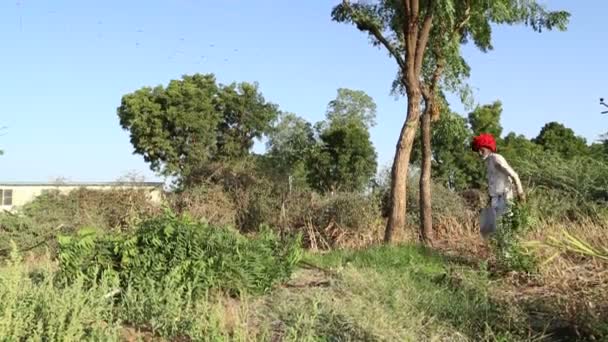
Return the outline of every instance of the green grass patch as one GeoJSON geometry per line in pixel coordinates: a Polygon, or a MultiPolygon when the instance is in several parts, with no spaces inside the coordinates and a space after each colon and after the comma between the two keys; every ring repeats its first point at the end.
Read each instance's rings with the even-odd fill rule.
{"type": "Polygon", "coordinates": [[[336,296],[343,299],[338,302],[332,300],[334,311],[337,306],[342,308],[336,313],[341,317],[347,317],[364,325],[378,338],[410,340],[445,337],[468,340],[496,340],[516,338],[520,339],[527,335],[523,313],[493,301],[488,292],[490,281],[485,273],[463,266],[450,263],[442,256],[421,246],[404,245],[400,246],[380,246],[358,251],[337,251],[322,255],[306,255],[306,261],[338,272],[340,279],[336,296]]]}

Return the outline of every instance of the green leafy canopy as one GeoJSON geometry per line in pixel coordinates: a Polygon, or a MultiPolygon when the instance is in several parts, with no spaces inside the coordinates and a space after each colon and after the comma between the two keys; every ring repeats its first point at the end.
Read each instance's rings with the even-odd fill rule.
{"type": "Polygon", "coordinates": [[[152,170],[168,175],[183,177],[204,163],[210,161],[238,159],[248,155],[255,139],[259,139],[270,130],[272,124],[278,115],[278,109],[276,105],[265,101],[256,84],[244,83],[235,83],[228,85],[217,84],[213,74],[196,74],[191,76],[183,76],[181,80],[172,80],[167,86],[145,87],[124,96],[117,111],[122,128],[130,132],[131,141],[137,154],[141,154],[150,165],[152,170]]]}

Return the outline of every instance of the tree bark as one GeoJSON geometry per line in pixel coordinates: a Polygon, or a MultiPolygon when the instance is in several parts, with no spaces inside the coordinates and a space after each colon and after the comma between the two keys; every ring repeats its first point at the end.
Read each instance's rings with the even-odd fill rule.
{"type": "Polygon", "coordinates": [[[396,148],[396,151],[391,174],[391,207],[389,217],[385,231],[384,243],[392,243],[394,232],[405,228],[406,216],[406,200],[407,180],[410,158],[412,147],[416,133],[420,114],[420,103],[421,95],[419,91],[412,91],[408,99],[408,110],[406,120],[402,128],[396,148]]]}
{"type": "Polygon", "coordinates": [[[422,144],[421,172],[419,181],[420,191],[419,195],[420,217],[420,238],[423,243],[432,245],[433,239],[432,216],[431,187],[431,168],[432,164],[431,135],[431,110],[427,103],[427,106],[421,120],[421,128],[422,132],[421,136],[422,144]]]}
{"type": "MultiPolygon", "coordinates": [[[[403,0],[405,12],[405,21],[403,25],[403,34],[405,46],[405,58],[401,58],[392,47],[388,49],[397,60],[403,76],[402,81],[406,91],[408,101],[407,116],[398,140],[391,176],[391,209],[385,232],[384,240],[386,244],[392,241],[395,230],[405,228],[407,204],[406,200],[407,180],[410,158],[412,147],[418,127],[422,94],[420,79],[423,59],[432,25],[433,16],[430,4],[422,22],[422,28],[418,27],[420,23],[419,10],[420,0],[403,0]]],[[[377,30],[372,33],[377,37],[383,38],[380,32],[377,30]]],[[[378,40],[386,45],[382,39],[378,40]]]]}

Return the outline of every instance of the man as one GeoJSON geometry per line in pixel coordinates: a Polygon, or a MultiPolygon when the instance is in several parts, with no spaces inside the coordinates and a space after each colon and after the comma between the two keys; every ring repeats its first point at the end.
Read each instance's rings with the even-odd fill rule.
{"type": "Polygon", "coordinates": [[[495,220],[504,214],[508,212],[509,206],[513,199],[515,190],[517,197],[520,201],[525,201],[525,195],[518,175],[510,166],[503,156],[496,152],[496,143],[494,137],[490,134],[481,134],[473,139],[472,146],[473,150],[479,154],[481,158],[485,161],[487,169],[488,190],[490,198],[491,208],[491,212],[482,213],[482,234],[485,235],[495,229],[495,220]],[[484,221],[494,221],[489,223],[491,227],[484,227],[484,221]],[[490,218],[483,216],[490,214],[490,218]],[[512,188],[515,184],[515,189],[512,188]]]}

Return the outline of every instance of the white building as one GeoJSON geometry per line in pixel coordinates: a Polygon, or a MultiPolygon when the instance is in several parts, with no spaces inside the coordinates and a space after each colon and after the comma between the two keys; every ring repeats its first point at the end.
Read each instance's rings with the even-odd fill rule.
{"type": "Polygon", "coordinates": [[[129,189],[144,189],[148,191],[150,201],[158,203],[162,202],[163,188],[163,182],[136,182],[132,183],[124,182],[100,182],[78,183],[46,183],[24,182],[0,182],[0,210],[12,210],[22,206],[30,202],[43,193],[53,190],[61,193],[66,194],[75,189],[84,188],[92,190],[129,189]]]}

